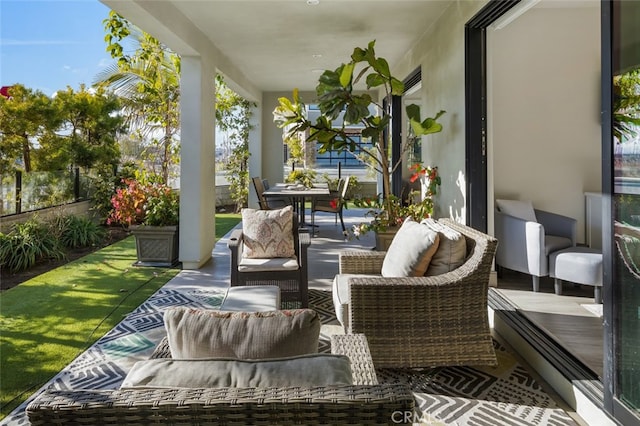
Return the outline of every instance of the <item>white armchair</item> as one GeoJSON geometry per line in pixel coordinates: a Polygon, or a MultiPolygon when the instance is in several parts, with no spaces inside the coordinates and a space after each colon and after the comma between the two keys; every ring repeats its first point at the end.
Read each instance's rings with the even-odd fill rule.
{"type": "Polygon", "coordinates": [[[496,254],[496,266],[500,275],[500,268],[505,268],[532,275],[533,292],[539,291],[539,277],[549,275],[549,254],[556,251],[576,245],[576,219],[542,210],[534,209],[530,201],[506,200],[496,200],[495,221],[495,236],[499,242],[496,254]]]}

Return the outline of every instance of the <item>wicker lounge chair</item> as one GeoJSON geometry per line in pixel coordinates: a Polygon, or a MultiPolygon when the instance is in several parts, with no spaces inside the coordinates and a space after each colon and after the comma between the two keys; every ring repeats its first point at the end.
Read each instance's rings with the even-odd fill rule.
{"type": "Polygon", "coordinates": [[[489,327],[487,305],[489,276],[497,245],[497,239],[471,228],[442,218],[440,222],[460,232],[466,237],[467,257],[464,264],[450,272],[441,275],[417,277],[385,278],[374,274],[380,274],[385,252],[375,251],[343,251],[340,255],[340,274],[372,274],[365,277],[347,278],[350,292],[347,332],[366,334],[376,367],[418,367],[468,365],[495,365],[497,362],[489,327]]]}
{"type": "Polygon", "coordinates": [[[275,285],[280,287],[282,303],[293,302],[298,303],[303,308],[308,307],[308,274],[307,253],[311,240],[307,228],[299,228],[297,219],[294,214],[293,221],[293,232],[295,255],[297,263],[297,269],[278,267],[268,264],[264,267],[260,266],[240,270],[239,265],[242,260],[243,230],[239,229],[233,230],[228,243],[231,255],[230,270],[230,286],[263,285],[275,285]]]}
{"type": "MultiPolygon", "coordinates": [[[[301,424],[308,425],[353,423],[362,424],[390,424],[394,413],[413,412],[414,400],[412,393],[404,384],[378,384],[365,337],[361,335],[342,335],[332,337],[332,352],[347,355],[351,360],[354,384],[348,385],[305,388],[239,388],[115,390],[47,390],[36,397],[26,410],[28,418],[32,426],[59,424],[129,425],[161,424],[243,424],[250,425],[301,424]]],[[[156,349],[151,358],[165,358],[170,357],[166,338],[156,349]]]]}

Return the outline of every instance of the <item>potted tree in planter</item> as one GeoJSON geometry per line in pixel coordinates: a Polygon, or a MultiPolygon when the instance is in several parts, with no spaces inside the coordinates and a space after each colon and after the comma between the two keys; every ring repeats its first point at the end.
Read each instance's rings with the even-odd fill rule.
{"type": "MultiPolygon", "coordinates": [[[[361,137],[371,138],[373,149],[363,151],[364,157],[357,157],[382,176],[383,193],[378,196],[377,223],[371,222],[372,227],[361,229],[378,231],[391,225],[401,223],[404,217],[397,215],[405,213],[397,207],[404,202],[391,194],[391,174],[401,165],[401,159],[394,164],[390,164],[388,152],[383,139],[383,134],[391,119],[391,110],[377,104],[369,93],[358,93],[355,87],[361,79],[365,78],[367,89],[381,89],[387,99],[392,95],[402,95],[404,88],[403,83],[391,75],[388,63],[384,58],[377,57],[374,49],[375,41],[371,41],[366,48],[355,48],[349,63],[341,65],[334,70],[326,70],[320,77],[316,90],[318,97],[317,101],[320,115],[314,123],[307,118],[305,105],[299,98],[298,90],[294,89],[292,99],[280,98],[279,105],[273,112],[275,124],[284,129],[284,139],[294,138],[300,132],[307,132],[307,141],[316,141],[319,145],[318,152],[323,153],[329,150],[348,151],[356,156],[357,144],[347,126],[355,124],[362,126],[361,137]],[[341,127],[334,127],[335,122],[343,113],[343,118],[341,127]]],[[[406,141],[401,148],[401,157],[411,149],[418,137],[442,131],[442,125],[436,121],[446,112],[441,110],[434,116],[420,121],[420,107],[412,103],[406,109],[414,136],[406,141]]]]}
{"type": "Polygon", "coordinates": [[[174,266],[178,263],[179,197],[178,193],[166,185],[150,183],[143,180],[125,179],[123,188],[118,188],[111,200],[113,208],[107,222],[109,224],[118,223],[128,228],[136,238],[137,261],[133,266],[147,266],[170,267],[174,266]]]}

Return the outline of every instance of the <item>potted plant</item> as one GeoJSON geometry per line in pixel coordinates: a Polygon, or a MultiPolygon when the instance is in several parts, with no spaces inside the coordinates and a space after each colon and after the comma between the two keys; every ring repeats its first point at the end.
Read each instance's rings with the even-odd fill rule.
{"type": "Polygon", "coordinates": [[[135,266],[148,266],[171,267],[178,263],[178,248],[179,194],[165,184],[157,184],[135,179],[123,179],[123,188],[118,188],[111,200],[113,208],[107,220],[108,224],[118,223],[129,229],[136,239],[137,259],[135,266]]]}
{"type": "MultiPolygon", "coordinates": [[[[367,89],[381,89],[386,99],[393,95],[402,95],[404,88],[403,83],[391,75],[389,65],[386,59],[376,56],[374,48],[376,41],[371,41],[366,48],[355,47],[350,62],[341,65],[334,70],[326,70],[320,77],[316,90],[318,97],[317,101],[320,115],[314,123],[307,118],[305,103],[300,100],[298,89],[294,89],[292,99],[282,97],[273,113],[275,123],[284,130],[284,139],[295,138],[302,132],[307,133],[307,141],[316,141],[319,145],[318,152],[323,153],[329,150],[349,152],[356,156],[357,145],[348,126],[360,125],[362,137],[371,139],[373,149],[362,151],[363,155],[358,158],[382,176],[383,191],[374,202],[380,207],[376,217],[384,218],[376,223],[375,218],[367,229],[374,230],[401,222],[404,217],[398,216],[405,213],[401,208],[403,201],[392,195],[390,182],[392,173],[401,165],[402,159],[390,165],[388,150],[384,143],[383,134],[391,120],[390,101],[386,109],[375,102],[369,93],[359,93],[355,87],[361,79],[365,79],[367,89]],[[342,124],[338,127],[334,127],[335,122],[342,115],[342,124]]],[[[412,103],[406,109],[413,136],[407,139],[401,148],[400,159],[412,148],[419,137],[442,131],[442,125],[436,121],[446,112],[441,110],[434,116],[420,121],[420,107],[412,103]]],[[[367,228],[366,223],[361,229],[367,228]]]]}
{"type": "Polygon", "coordinates": [[[431,217],[434,207],[433,196],[437,195],[437,189],[441,183],[441,179],[438,173],[437,167],[424,167],[421,163],[416,163],[409,168],[413,173],[410,179],[410,183],[420,179],[422,187],[420,192],[416,191],[410,193],[407,201],[391,194],[383,204],[379,198],[363,198],[354,200],[354,204],[358,207],[370,208],[364,217],[371,217],[370,221],[354,225],[352,230],[353,236],[357,238],[371,231],[376,232],[376,250],[386,250],[389,246],[399,227],[406,218],[410,217],[416,221],[431,217]]]}

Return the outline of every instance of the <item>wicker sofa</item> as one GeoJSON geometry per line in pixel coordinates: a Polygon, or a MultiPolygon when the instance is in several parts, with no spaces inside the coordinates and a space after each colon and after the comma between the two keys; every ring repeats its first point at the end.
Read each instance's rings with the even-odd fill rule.
{"type": "MultiPolygon", "coordinates": [[[[214,425],[333,424],[391,424],[393,415],[398,419],[404,418],[399,413],[413,412],[415,401],[410,390],[403,384],[378,384],[365,337],[361,335],[340,335],[332,337],[332,352],[350,357],[354,385],[301,388],[240,388],[113,390],[45,390],[28,405],[26,412],[31,425],[145,425],[149,424],[192,425],[214,425]]],[[[171,358],[166,338],[158,346],[150,358],[171,358]]]]}
{"type": "Polygon", "coordinates": [[[461,233],[466,239],[467,257],[462,265],[450,272],[435,276],[388,278],[380,276],[383,260],[386,252],[365,250],[341,251],[339,258],[339,274],[366,274],[362,277],[347,277],[349,290],[348,311],[338,315],[349,319],[343,322],[347,332],[366,334],[375,367],[418,367],[468,365],[495,365],[497,361],[489,328],[487,305],[489,276],[497,246],[497,239],[452,220],[440,218],[439,222],[461,233]]]}

